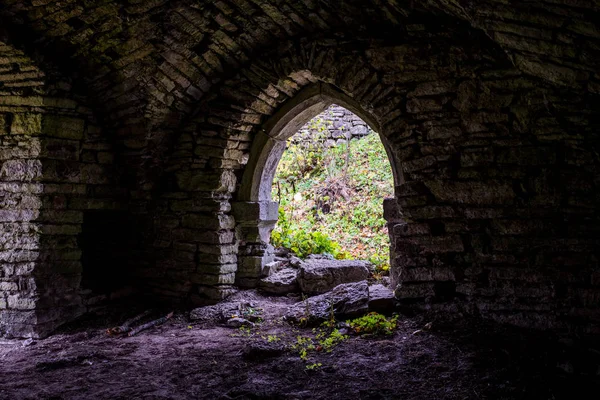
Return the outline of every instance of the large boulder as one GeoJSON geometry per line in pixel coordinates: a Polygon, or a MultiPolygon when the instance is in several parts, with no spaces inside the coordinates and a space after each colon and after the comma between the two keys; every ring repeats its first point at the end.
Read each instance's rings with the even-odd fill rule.
{"type": "Polygon", "coordinates": [[[306,259],[299,268],[298,279],[298,283],[302,292],[311,295],[321,294],[326,292],[341,284],[361,281],[365,280],[369,277],[370,263],[366,261],[344,260],[312,259],[306,259]]]}
{"type": "Polygon", "coordinates": [[[331,291],[321,295],[311,297],[305,300],[292,305],[287,311],[285,316],[286,320],[295,323],[316,323],[330,319],[332,311],[336,318],[344,318],[358,316],[368,311],[369,293],[368,283],[365,280],[360,282],[350,283],[338,285],[331,291]]]}
{"type": "Polygon", "coordinates": [[[297,277],[298,271],[291,268],[286,268],[266,278],[262,279],[259,284],[259,288],[263,291],[267,293],[279,295],[284,295],[290,293],[297,292],[299,288],[297,281],[297,277]]]}

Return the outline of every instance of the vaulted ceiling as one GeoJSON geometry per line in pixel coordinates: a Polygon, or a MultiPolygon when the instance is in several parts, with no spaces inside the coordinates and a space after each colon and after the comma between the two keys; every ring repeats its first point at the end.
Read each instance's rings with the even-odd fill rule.
{"type": "Polygon", "coordinates": [[[325,33],[352,32],[357,35],[377,35],[393,42],[395,33],[421,22],[452,19],[481,30],[502,48],[520,69],[530,74],[557,83],[598,92],[600,83],[598,68],[600,64],[600,4],[593,0],[567,0],[525,1],[490,0],[476,2],[469,0],[429,0],[421,2],[396,0],[339,0],[329,1],[307,0],[222,0],[218,1],[192,0],[165,1],[115,0],[92,1],[82,0],[1,0],[0,4],[2,20],[2,37],[25,48],[47,63],[54,64],[79,83],[80,88],[109,115],[119,118],[163,118],[170,110],[179,115],[186,113],[227,74],[280,43],[305,36],[321,36],[325,33]]]}
{"type": "Polygon", "coordinates": [[[347,41],[375,38],[391,45],[407,31],[443,29],[451,25],[458,31],[473,32],[472,40],[489,40],[488,46],[506,54],[506,60],[527,75],[578,93],[596,97],[600,92],[600,4],[594,0],[422,0],[220,0],[216,1],[198,0],[0,0],[0,41],[19,48],[36,61],[51,82],[54,75],[68,79],[73,86],[73,95],[84,97],[108,130],[118,136],[130,154],[138,153],[141,159],[149,143],[161,141],[165,131],[175,129],[213,93],[215,86],[268,53],[275,54],[291,42],[312,39],[347,41]]]}

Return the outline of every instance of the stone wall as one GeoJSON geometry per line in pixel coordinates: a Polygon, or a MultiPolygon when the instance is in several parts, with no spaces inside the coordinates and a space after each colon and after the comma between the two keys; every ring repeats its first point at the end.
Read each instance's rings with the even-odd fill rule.
{"type": "MultiPolygon", "coordinates": [[[[339,44],[331,47],[308,42],[287,49],[288,58],[275,56],[224,83],[219,97],[203,109],[177,147],[177,155],[189,154],[169,167],[174,170],[172,204],[206,189],[205,202],[219,194],[218,220],[203,210],[198,222],[183,228],[191,214],[181,213],[179,223],[169,220],[174,245],[196,262],[196,273],[210,266],[214,290],[230,290],[236,268],[238,277],[257,278],[268,244],[257,236],[250,240],[242,233],[237,265],[233,264],[236,242],[228,204],[236,195],[236,183],[255,175],[244,171],[245,162],[254,156],[247,150],[274,140],[256,133],[270,111],[290,102],[301,88],[320,81],[333,82],[374,119],[404,177],[396,184],[397,201],[387,203],[392,245],[392,278],[398,298],[414,307],[463,311],[522,326],[593,333],[598,331],[598,322],[592,317],[598,309],[597,290],[598,208],[593,204],[598,195],[595,178],[598,166],[592,154],[596,149],[591,104],[578,95],[532,79],[514,68],[500,53],[477,47],[454,47],[461,31],[441,32],[435,39],[428,33],[412,32],[403,43],[390,48],[372,41],[363,52],[339,44]],[[413,55],[421,53],[420,40],[435,44],[425,62],[413,55]],[[312,65],[297,63],[314,45],[317,57],[312,65]],[[220,249],[209,265],[202,254],[208,249],[220,249]],[[199,237],[212,239],[212,247],[199,247],[199,237]],[[263,81],[272,75],[270,64],[278,66],[269,85],[263,81]],[[340,60],[334,69],[330,60],[340,60]]],[[[261,219],[261,209],[269,206],[258,199],[243,199],[256,206],[257,212],[245,213],[245,221],[255,218],[255,230],[270,219],[261,219]]],[[[197,287],[192,280],[186,289],[197,287]]],[[[197,282],[206,284],[205,276],[197,282]]]]}
{"type": "Polygon", "coordinates": [[[327,109],[301,128],[296,135],[292,137],[294,141],[310,141],[316,138],[322,141],[326,146],[331,147],[345,143],[349,140],[359,139],[373,132],[366,122],[350,111],[338,105],[332,105],[327,109]]]}
{"type": "Polygon", "coordinates": [[[0,238],[0,333],[19,336],[37,336],[46,334],[65,321],[85,312],[87,299],[80,286],[82,272],[81,251],[78,241],[86,211],[94,208],[107,209],[114,207],[113,201],[103,199],[114,193],[110,179],[114,155],[111,146],[95,123],[91,111],[72,98],[68,91],[69,82],[48,74],[40,69],[20,51],[0,41],[0,223],[2,234],[0,238]]]}
{"type": "MultiPolygon", "coordinates": [[[[393,278],[399,298],[410,307],[460,310],[510,323],[575,333],[598,333],[600,297],[598,266],[599,142],[600,49],[599,6],[591,1],[376,1],[235,1],[69,2],[0,0],[0,40],[4,41],[0,55],[0,215],[2,227],[0,259],[0,332],[16,335],[42,335],[86,310],[103,277],[101,265],[120,266],[106,272],[121,283],[132,277],[145,295],[177,302],[214,302],[235,290],[235,283],[251,283],[270,254],[264,235],[274,220],[272,202],[251,191],[264,180],[255,157],[281,151],[281,137],[269,137],[277,123],[285,125],[287,112],[306,88],[332,88],[304,111],[318,114],[324,99],[351,109],[381,134],[396,172],[396,199],[385,203],[392,241],[393,278]],[[96,270],[87,281],[96,289],[81,292],[88,266],[96,270]]],[[[278,157],[266,157],[270,169],[278,157]]]]}

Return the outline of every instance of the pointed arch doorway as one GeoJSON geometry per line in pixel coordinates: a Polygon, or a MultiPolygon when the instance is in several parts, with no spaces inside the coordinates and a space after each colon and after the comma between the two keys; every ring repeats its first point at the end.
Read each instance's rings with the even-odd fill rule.
{"type": "MultiPolygon", "coordinates": [[[[398,164],[376,119],[359,105],[350,97],[333,86],[320,82],[304,89],[280,108],[260,129],[254,139],[249,158],[238,193],[237,200],[232,206],[237,225],[237,232],[239,240],[238,261],[238,270],[236,276],[236,284],[241,287],[256,287],[263,276],[264,267],[274,260],[274,249],[270,242],[270,235],[277,222],[279,203],[272,199],[272,187],[277,167],[286,148],[287,140],[296,133],[310,120],[324,111],[333,104],[339,105],[355,114],[369,125],[379,136],[386,151],[391,168],[395,187],[401,184],[403,180],[398,164]]],[[[384,202],[395,202],[395,198],[388,198],[384,202]]]]}

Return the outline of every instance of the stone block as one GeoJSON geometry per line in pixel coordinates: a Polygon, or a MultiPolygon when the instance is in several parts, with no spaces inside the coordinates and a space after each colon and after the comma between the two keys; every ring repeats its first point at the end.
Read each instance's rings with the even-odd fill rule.
{"type": "Polygon", "coordinates": [[[298,284],[303,292],[311,295],[324,293],[341,284],[366,280],[369,276],[372,265],[365,261],[314,259],[312,260],[307,260],[300,266],[298,274],[298,284]]]}
{"type": "Polygon", "coordinates": [[[476,167],[493,164],[494,160],[494,152],[492,148],[485,148],[474,151],[465,151],[461,152],[460,159],[460,163],[462,167],[476,167]]]}
{"type": "Polygon", "coordinates": [[[212,275],[210,274],[195,274],[191,276],[191,281],[197,284],[209,286],[217,285],[230,284],[234,284],[235,280],[235,273],[227,273],[225,274],[212,275]]]}
{"type": "Polygon", "coordinates": [[[453,207],[449,206],[439,206],[430,205],[417,208],[413,208],[405,210],[404,215],[408,218],[416,220],[445,219],[448,218],[454,218],[457,214],[453,207]]]}
{"type": "Polygon", "coordinates": [[[208,264],[200,263],[197,267],[197,271],[202,274],[220,275],[225,274],[235,273],[238,269],[237,264],[233,263],[229,264],[208,264]]]}
{"type": "Polygon", "coordinates": [[[229,170],[223,170],[220,172],[212,173],[196,170],[187,170],[178,172],[175,175],[178,187],[181,191],[203,191],[226,192],[232,192],[235,190],[237,179],[234,173],[229,170]]]}
{"type": "Polygon", "coordinates": [[[61,139],[45,138],[42,142],[40,157],[63,160],[79,160],[80,152],[80,142],[78,141],[61,139]]]}
{"type": "Polygon", "coordinates": [[[197,230],[180,228],[181,229],[174,229],[172,235],[173,241],[196,242],[206,244],[221,245],[225,245],[233,243],[235,238],[235,235],[233,231],[211,231],[205,232],[197,230]]]}
{"type": "Polygon", "coordinates": [[[414,284],[404,283],[400,283],[395,291],[395,297],[400,300],[405,299],[412,299],[432,297],[435,295],[434,287],[434,283],[422,283],[414,284]]]}
{"type": "Polygon", "coordinates": [[[428,140],[437,140],[442,139],[444,140],[452,138],[459,137],[462,135],[462,131],[460,127],[433,126],[428,129],[427,136],[428,140]]]}
{"type": "Polygon", "coordinates": [[[38,135],[42,133],[42,115],[34,113],[17,113],[13,115],[12,122],[10,130],[11,134],[38,135]]]}
{"type": "Polygon", "coordinates": [[[527,57],[519,54],[515,54],[515,60],[517,67],[526,73],[543,79],[560,86],[577,86],[577,82],[586,78],[584,71],[580,71],[551,63],[542,61],[536,57],[527,57]]]}
{"type": "Polygon", "coordinates": [[[401,273],[400,278],[403,282],[411,282],[454,281],[455,279],[454,273],[451,268],[443,267],[418,267],[416,268],[404,268],[401,273]]]}
{"type": "Polygon", "coordinates": [[[9,309],[0,311],[0,334],[3,334],[9,337],[19,337],[24,338],[33,337],[37,337],[35,326],[37,323],[37,319],[35,311],[27,311],[11,310],[9,309]]]}
{"type": "Polygon", "coordinates": [[[420,113],[441,111],[443,107],[441,103],[438,99],[430,98],[412,98],[407,101],[406,108],[408,113],[412,114],[416,114],[420,113]]]}
{"type": "Polygon", "coordinates": [[[238,243],[231,244],[215,246],[210,245],[198,244],[198,252],[202,254],[213,254],[222,255],[233,254],[237,254],[238,248],[238,243]]]}
{"type": "Polygon", "coordinates": [[[464,248],[463,241],[459,235],[446,235],[448,236],[431,237],[427,236],[421,237],[415,237],[414,240],[419,246],[420,253],[425,254],[455,253],[463,252],[464,248]]]}
{"type": "Polygon", "coordinates": [[[0,291],[8,292],[9,291],[16,291],[18,290],[18,286],[16,282],[0,282],[0,291]]]}
{"type": "Polygon", "coordinates": [[[417,236],[430,235],[430,228],[429,224],[423,223],[402,223],[394,225],[392,231],[394,236],[406,237],[417,236]]]}
{"type": "Polygon", "coordinates": [[[192,214],[188,213],[182,219],[182,226],[186,228],[203,229],[213,229],[217,230],[226,229],[233,229],[235,226],[235,221],[233,217],[225,214],[209,215],[192,214]]]}
{"type": "Polygon", "coordinates": [[[317,323],[321,321],[330,319],[332,310],[335,318],[355,317],[368,312],[369,290],[366,280],[360,282],[348,283],[339,285],[329,292],[317,296],[311,297],[290,307],[286,312],[285,318],[291,322],[300,322],[317,323]]]}
{"type": "Polygon", "coordinates": [[[76,235],[80,234],[82,229],[81,225],[77,224],[63,224],[59,225],[49,224],[41,224],[41,233],[45,235],[76,235]]]}
{"type": "Polygon", "coordinates": [[[29,182],[41,179],[43,175],[42,172],[42,164],[40,160],[9,160],[2,163],[0,169],[0,179],[15,181],[29,182]]]}
{"type": "Polygon", "coordinates": [[[552,165],[556,163],[556,152],[553,148],[547,147],[524,147],[515,147],[500,149],[497,156],[497,162],[501,164],[528,165],[552,165]]]}
{"type": "Polygon", "coordinates": [[[432,82],[429,82],[418,84],[415,89],[408,93],[408,97],[430,96],[435,95],[444,94],[452,92],[454,87],[454,81],[436,81],[432,82]]]}
{"type": "Polygon", "coordinates": [[[112,153],[106,152],[98,152],[97,155],[97,159],[99,163],[104,164],[113,164],[114,162],[114,156],[112,153]]]}
{"type": "MultiPolygon", "coordinates": [[[[237,261],[237,254],[216,255],[218,254],[203,254],[199,253],[197,257],[198,263],[215,264],[235,264],[237,261]]],[[[188,253],[192,255],[192,259],[194,259],[194,253],[188,253]]]]}
{"type": "Polygon", "coordinates": [[[10,121],[13,115],[9,114],[0,113],[0,136],[8,134],[10,131],[10,121]]]}
{"type": "Polygon", "coordinates": [[[394,292],[389,288],[381,284],[375,284],[370,286],[369,287],[369,299],[368,306],[370,311],[383,312],[388,312],[393,310],[395,306],[395,299],[394,292]]]}
{"type": "Polygon", "coordinates": [[[224,285],[219,286],[198,286],[198,294],[203,297],[210,299],[218,300],[222,300],[233,294],[237,293],[238,289],[234,288],[235,287],[224,285]]]}
{"type": "Polygon", "coordinates": [[[510,204],[514,202],[515,196],[511,183],[504,181],[474,181],[470,182],[454,181],[431,180],[424,183],[438,200],[438,201],[459,204],[480,204],[484,205],[495,204],[510,204]]]}
{"type": "Polygon", "coordinates": [[[269,276],[269,277],[261,279],[259,285],[260,289],[268,293],[282,295],[299,291],[299,288],[297,278],[298,271],[290,268],[286,268],[269,276]]]}
{"type": "Polygon", "coordinates": [[[402,163],[402,170],[408,173],[424,170],[424,169],[433,167],[438,162],[434,156],[428,154],[428,156],[415,159],[402,163]]]}
{"type": "Polygon", "coordinates": [[[8,308],[15,310],[34,310],[36,307],[36,301],[34,297],[24,297],[27,295],[18,293],[20,294],[9,295],[7,298],[8,308]]]}
{"type": "Polygon", "coordinates": [[[53,115],[44,115],[42,123],[43,127],[42,131],[44,135],[52,137],[67,139],[78,140],[83,139],[85,124],[85,120],[77,118],[53,115]]]}
{"type": "Polygon", "coordinates": [[[386,198],[383,202],[383,215],[385,220],[389,223],[393,223],[402,221],[402,217],[400,208],[396,199],[397,198],[386,198]]]}
{"type": "Polygon", "coordinates": [[[263,276],[263,270],[265,265],[274,261],[274,254],[266,254],[261,256],[247,256],[239,257],[239,266],[238,275],[241,277],[254,277],[259,278],[263,276]]]}
{"type": "Polygon", "coordinates": [[[275,222],[278,220],[278,213],[279,205],[277,202],[269,201],[261,201],[259,202],[237,202],[232,204],[232,211],[238,224],[245,226],[256,226],[262,222],[270,221],[275,222]]]}

